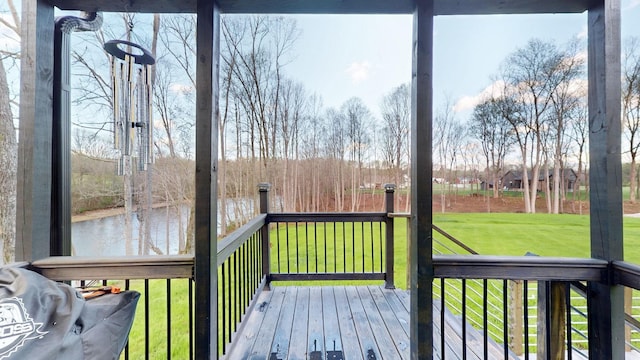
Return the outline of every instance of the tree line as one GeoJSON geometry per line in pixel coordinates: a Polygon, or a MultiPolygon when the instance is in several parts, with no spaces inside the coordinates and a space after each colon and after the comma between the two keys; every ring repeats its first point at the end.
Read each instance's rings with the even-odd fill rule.
{"type": "MultiPolygon", "coordinates": [[[[219,124],[219,177],[220,219],[223,232],[253,216],[256,208],[239,199],[256,199],[258,182],[271,182],[274,211],[360,211],[383,183],[396,183],[404,195],[395,207],[402,212],[410,209],[405,188],[410,184],[410,160],[409,143],[411,104],[411,87],[404,82],[386,92],[377,109],[370,109],[356,96],[336,108],[325,108],[321,97],[287,74],[287,65],[293,61],[301,33],[295,19],[286,16],[224,16],[221,21],[219,124]]],[[[159,202],[180,206],[193,200],[195,101],[195,17],[190,15],[156,15],[108,14],[100,32],[73,34],[73,159],[73,196],[75,209],[105,206],[104,199],[111,198],[111,204],[122,205],[130,198],[133,206],[142,209],[159,202]],[[120,180],[105,172],[118,156],[111,143],[110,119],[113,106],[109,84],[109,58],[101,46],[106,40],[123,37],[149,47],[157,59],[153,77],[154,147],[157,163],[146,173],[133,173],[130,178],[120,180]],[[131,194],[126,194],[126,186],[131,186],[131,194]]],[[[499,179],[510,164],[517,163],[522,172],[525,212],[537,212],[535,199],[539,191],[547,192],[547,212],[560,213],[565,196],[560,177],[563,168],[576,166],[580,179],[586,170],[587,123],[584,45],[576,39],[562,45],[534,38],[507,56],[468,117],[463,120],[451,101],[434,110],[433,153],[435,175],[455,182],[459,175],[493,184],[493,196],[499,196],[499,179]],[[528,181],[530,171],[532,180],[552,173],[553,184],[538,189],[538,181],[528,181]]],[[[637,39],[626,41],[623,69],[622,114],[626,154],[630,160],[631,202],[638,198],[637,151],[640,144],[640,53],[637,39]]],[[[13,107],[17,88],[8,86],[4,65],[9,58],[19,59],[19,52],[3,48],[0,67],[0,95],[0,124],[4,134],[15,134],[13,107]]],[[[0,142],[0,161],[7,179],[0,184],[15,184],[16,139],[0,142]]],[[[11,248],[14,236],[15,202],[8,201],[0,211],[0,230],[5,248],[11,248]]],[[[15,15],[12,22],[3,19],[1,24],[19,37],[19,18],[10,0],[9,13],[15,15]]],[[[0,188],[4,199],[15,199],[15,185],[0,188]]],[[[188,249],[189,235],[185,237],[180,246],[188,249]]]]}

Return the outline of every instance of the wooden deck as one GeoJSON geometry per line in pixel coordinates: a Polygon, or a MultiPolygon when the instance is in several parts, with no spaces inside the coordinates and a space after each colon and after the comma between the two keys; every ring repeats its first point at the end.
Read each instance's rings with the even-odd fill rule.
{"type": "MultiPolygon", "coordinates": [[[[409,328],[409,293],[402,290],[388,290],[378,286],[308,287],[279,286],[261,293],[255,308],[248,316],[244,330],[239,334],[226,359],[267,359],[271,360],[304,359],[314,360],[335,359],[410,359],[409,328]]],[[[445,315],[446,359],[462,359],[461,321],[447,310],[445,315]]],[[[467,331],[467,359],[483,359],[483,342],[482,333],[468,326],[467,331]]],[[[435,358],[440,358],[440,305],[437,301],[434,305],[434,316],[436,327],[434,334],[435,358]]],[[[504,359],[503,348],[489,341],[489,359],[504,359]]]]}

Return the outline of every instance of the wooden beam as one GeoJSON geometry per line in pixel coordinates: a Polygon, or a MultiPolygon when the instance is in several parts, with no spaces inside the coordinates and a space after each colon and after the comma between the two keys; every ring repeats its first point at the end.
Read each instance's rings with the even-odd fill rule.
{"type": "Polygon", "coordinates": [[[18,159],[18,169],[16,235],[16,245],[15,258],[19,261],[30,261],[48,257],[50,249],[50,224],[52,204],[51,193],[53,173],[51,151],[52,145],[53,93],[54,53],[54,9],[46,0],[23,0],[22,5],[22,28],[20,124],[18,159]]]}
{"type": "MultiPolygon", "coordinates": [[[[621,85],[621,65],[620,0],[595,0],[588,12],[588,90],[590,139],[589,143],[590,173],[590,224],[591,254],[593,258],[609,261],[623,260],[622,210],[621,137],[620,103],[621,85]]],[[[589,347],[589,357],[595,359],[624,359],[624,300],[623,287],[611,284],[610,278],[603,281],[592,281],[588,283],[587,299],[588,305],[588,325],[589,343],[598,345],[589,347]]]]}
{"type": "Polygon", "coordinates": [[[217,214],[218,106],[219,91],[218,85],[220,31],[220,14],[216,0],[197,0],[197,51],[196,76],[198,80],[196,86],[196,161],[195,186],[195,315],[198,320],[195,325],[195,359],[216,359],[218,355],[217,331],[218,327],[217,312],[218,289],[217,268],[217,214]]]}
{"type": "Polygon", "coordinates": [[[606,281],[608,277],[608,262],[603,260],[574,258],[550,257],[520,256],[442,255],[433,255],[434,276],[438,278],[477,279],[502,279],[535,280],[582,281],[588,280],[593,281],[606,281]]]}
{"type": "MultiPolygon", "coordinates": [[[[269,0],[218,0],[221,13],[259,13],[288,14],[412,14],[414,7],[414,0],[269,0]]],[[[496,14],[551,13],[580,13],[586,11],[590,0],[513,0],[509,1],[501,0],[434,0],[434,15],[473,15],[496,14]]],[[[52,5],[64,10],[74,10],[116,12],[179,13],[196,13],[197,0],[138,0],[134,1],[124,0],[51,0],[52,5]]]]}
{"type": "Polygon", "coordinates": [[[431,359],[433,355],[433,309],[432,286],[433,276],[432,249],[432,152],[433,46],[433,25],[434,21],[433,0],[418,0],[415,5],[413,16],[413,44],[411,132],[411,155],[412,159],[411,170],[411,258],[415,260],[411,262],[411,317],[410,338],[412,359],[431,359]]]}

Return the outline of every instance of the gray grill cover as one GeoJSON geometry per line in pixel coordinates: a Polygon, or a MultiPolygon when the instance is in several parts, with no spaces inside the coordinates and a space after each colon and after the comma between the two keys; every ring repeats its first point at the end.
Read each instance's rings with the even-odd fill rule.
{"type": "Polygon", "coordinates": [[[0,359],[27,359],[31,360],[44,359],[77,360],[84,359],[109,360],[118,358],[126,343],[140,294],[134,291],[126,291],[119,294],[108,294],[86,301],[77,290],[68,285],[52,281],[34,272],[19,268],[0,268],[0,359]]]}

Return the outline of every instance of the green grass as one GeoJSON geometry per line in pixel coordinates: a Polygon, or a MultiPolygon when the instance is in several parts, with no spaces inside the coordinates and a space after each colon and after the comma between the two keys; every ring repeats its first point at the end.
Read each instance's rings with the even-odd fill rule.
{"type": "MultiPolygon", "coordinates": [[[[434,214],[434,224],[480,253],[487,255],[522,255],[529,252],[544,256],[590,257],[589,233],[589,217],[576,215],[522,214],[495,214],[466,213],[462,214],[434,214]]],[[[343,260],[336,256],[337,264],[333,260],[333,254],[339,254],[333,246],[333,239],[340,249],[344,240],[349,244],[351,233],[358,239],[363,232],[366,240],[364,250],[371,249],[370,240],[373,236],[373,248],[377,255],[379,250],[377,229],[355,227],[343,229],[341,225],[337,227],[335,239],[333,228],[329,224],[325,235],[325,224],[320,224],[310,230],[300,225],[276,232],[273,228],[271,234],[272,254],[276,251],[278,237],[285,242],[287,231],[291,240],[295,234],[303,239],[297,256],[302,259],[307,255],[307,240],[310,246],[309,253],[315,254],[316,250],[310,249],[320,240],[318,255],[327,257],[327,267],[322,262],[316,270],[314,262],[309,267],[309,271],[332,271],[335,265],[340,271],[343,260]],[[326,251],[323,237],[327,236],[326,251]]],[[[150,320],[149,349],[151,359],[167,358],[166,338],[169,325],[167,323],[166,280],[151,280],[149,284],[150,320]]],[[[174,358],[181,358],[188,353],[188,313],[187,280],[172,280],[171,285],[171,321],[172,353],[174,358]]],[[[406,288],[407,245],[406,238],[407,227],[405,219],[397,218],[395,222],[395,285],[400,288],[406,288]]],[[[139,289],[143,294],[140,300],[130,338],[130,358],[141,358],[144,353],[144,329],[145,319],[143,282],[131,282],[131,288],[139,289]]],[[[625,260],[640,264],[640,218],[624,218],[625,260]]],[[[362,250],[362,242],[356,241],[355,248],[347,250],[347,271],[353,265],[360,268],[350,260],[353,249],[357,253],[362,250]]],[[[448,291],[459,292],[459,287],[452,281],[448,291]]],[[[281,247],[281,268],[287,255],[281,247]]],[[[272,255],[272,267],[277,267],[277,257],[272,255]]],[[[434,239],[445,241],[442,236],[434,232],[434,239]]],[[[355,281],[347,281],[340,284],[362,284],[355,281]]],[[[301,271],[307,271],[306,262],[301,267],[301,271]]],[[[496,299],[497,305],[501,306],[501,299],[496,299]]],[[[289,253],[289,259],[296,255],[289,253]]],[[[319,284],[309,282],[301,284],[319,284]]],[[[498,328],[499,324],[491,324],[498,328]]]]}

